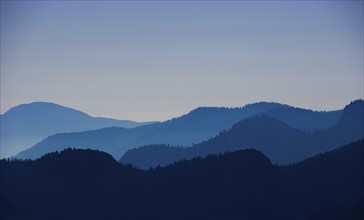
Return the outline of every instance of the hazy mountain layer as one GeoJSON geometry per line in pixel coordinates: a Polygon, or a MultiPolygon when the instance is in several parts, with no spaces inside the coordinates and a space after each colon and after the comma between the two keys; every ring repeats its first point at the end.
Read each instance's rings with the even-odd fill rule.
{"type": "Polygon", "coordinates": [[[62,133],[51,136],[45,139],[31,148],[17,155],[18,158],[38,158],[46,153],[70,147],[98,149],[110,153],[115,159],[119,159],[126,151],[132,148],[150,144],[166,143],[176,145],[186,146],[206,140],[216,135],[221,131],[229,128],[235,123],[243,119],[277,108],[284,107],[284,105],[273,103],[268,103],[263,102],[247,105],[241,108],[227,108],[205,107],[198,108],[183,116],[161,123],[155,123],[131,129],[111,128],[107,128],[99,130],[75,133],[62,133]]]}
{"type": "MultiPolygon", "coordinates": [[[[230,130],[222,132],[217,136],[207,141],[185,148],[162,145],[149,145],[135,149],[130,150],[124,154],[120,161],[124,163],[132,164],[140,168],[147,169],[154,166],[161,165],[163,166],[182,159],[190,159],[197,156],[203,156],[214,153],[220,153],[242,149],[253,148],[261,151],[271,159],[273,163],[285,164],[299,161],[309,156],[333,149],[342,145],[364,137],[364,101],[360,100],[352,103],[345,107],[341,117],[336,124],[329,128],[322,130],[313,132],[309,132],[293,128],[286,124],[275,118],[262,115],[245,119],[234,125],[230,130]]],[[[279,109],[272,111],[279,111],[279,109]]]]}
{"type": "Polygon", "coordinates": [[[56,133],[65,132],[76,132],[97,129],[114,126],[128,128],[136,127],[141,125],[148,124],[144,122],[140,123],[127,120],[118,120],[106,118],[96,118],[77,110],[51,103],[38,102],[27,104],[23,104],[12,108],[3,115],[0,116],[1,130],[1,148],[0,154],[1,158],[12,156],[30,147],[45,138],[56,133]]]}
{"type": "Polygon", "coordinates": [[[275,109],[262,113],[265,115],[273,117],[285,123],[294,128],[297,128],[302,130],[311,131],[320,130],[328,128],[336,124],[342,114],[342,110],[331,111],[327,112],[323,111],[315,111],[287,106],[288,107],[284,107],[275,109]]]}

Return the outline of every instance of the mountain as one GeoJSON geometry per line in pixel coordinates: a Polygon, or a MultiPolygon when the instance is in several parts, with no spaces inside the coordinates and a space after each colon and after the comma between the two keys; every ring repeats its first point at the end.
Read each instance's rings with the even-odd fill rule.
{"type": "Polygon", "coordinates": [[[18,154],[16,158],[37,158],[49,152],[60,150],[70,147],[99,149],[110,154],[115,158],[118,159],[129,149],[149,144],[159,144],[164,143],[182,146],[186,146],[206,140],[218,134],[221,130],[228,129],[235,123],[241,120],[267,111],[286,106],[281,104],[275,103],[259,102],[261,103],[250,104],[240,108],[201,107],[194,110],[183,116],[160,123],[155,123],[131,129],[113,128],[108,128],[92,131],[73,133],[62,133],[51,136],[38,143],[32,147],[18,154]]]}
{"type": "Polygon", "coordinates": [[[364,100],[359,100],[351,103],[344,108],[342,115],[337,123],[329,128],[313,132],[304,131],[299,129],[295,129],[275,118],[264,115],[260,115],[245,119],[233,125],[230,130],[221,132],[220,134],[213,138],[187,148],[176,147],[164,145],[149,145],[127,151],[121,158],[120,162],[133,165],[143,169],[147,169],[159,165],[164,166],[170,163],[183,159],[190,159],[197,156],[205,156],[209,154],[220,153],[242,149],[250,148],[254,148],[261,151],[271,159],[273,163],[284,164],[293,163],[315,154],[336,148],[342,145],[364,137],[364,113],[364,100]]]}
{"type": "MultiPolygon", "coordinates": [[[[364,139],[360,140],[328,152],[313,156],[294,165],[284,166],[277,169],[275,174],[276,184],[280,187],[282,191],[279,195],[281,201],[285,201],[284,210],[284,216],[279,219],[292,219],[292,216],[298,216],[302,219],[362,219],[364,216],[364,174],[364,143],[364,139]],[[306,210],[316,210],[308,214],[306,210]],[[289,204],[290,201],[296,204],[289,204]]],[[[282,205],[278,203],[277,206],[282,205]]]]}
{"type": "Polygon", "coordinates": [[[34,161],[0,160],[1,174],[0,219],[170,219],[341,219],[363,219],[364,191],[364,139],[331,151],[315,156],[293,165],[283,166],[273,165],[265,155],[254,149],[241,150],[221,155],[212,155],[202,158],[181,161],[168,166],[144,171],[117,163],[112,157],[102,152],[90,150],[65,150],[59,153],[52,153],[34,161]]]}
{"type": "Polygon", "coordinates": [[[307,109],[298,108],[294,107],[288,106],[284,107],[275,109],[262,113],[264,115],[268,116],[273,117],[291,126],[291,127],[301,129],[301,130],[312,131],[325,129],[330,127],[337,123],[342,113],[342,110],[328,111],[329,112],[323,111],[314,111],[307,109]]]}
{"type": "Polygon", "coordinates": [[[1,130],[1,158],[12,156],[33,145],[45,138],[56,133],[65,132],[73,132],[91,130],[114,126],[127,128],[136,127],[147,123],[142,123],[125,120],[118,120],[106,118],[98,118],[92,117],[80,111],[55,104],[43,102],[35,102],[28,104],[23,104],[12,108],[4,114],[0,116],[1,130]]]}

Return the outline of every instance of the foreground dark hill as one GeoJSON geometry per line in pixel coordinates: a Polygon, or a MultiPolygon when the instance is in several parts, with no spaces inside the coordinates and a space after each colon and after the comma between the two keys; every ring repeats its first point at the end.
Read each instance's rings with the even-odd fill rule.
{"type": "Polygon", "coordinates": [[[229,129],[232,125],[241,120],[255,115],[267,113],[272,115],[271,110],[278,110],[274,113],[279,120],[290,122],[295,128],[314,130],[325,128],[336,123],[341,114],[341,111],[323,112],[316,112],[287,106],[275,103],[260,102],[258,103],[247,105],[241,108],[226,108],[204,107],[198,108],[183,116],[161,123],[156,123],[128,130],[115,128],[110,128],[87,132],[58,134],[47,138],[30,149],[19,154],[17,158],[37,158],[46,153],[70,147],[99,149],[109,153],[117,160],[129,149],[149,144],[169,144],[183,146],[188,146],[208,139],[216,135],[221,131],[225,129],[229,129]],[[280,114],[280,108],[284,113],[280,114]],[[304,120],[300,119],[302,116],[304,120]]]}
{"type": "Polygon", "coordinates": [[[198,158],[187,161],[182,161],[166,167],[143,171],[117,163],[112,157],[104,153],[90,150],[67,150],[60,153],[53,153],[34,161],[0,161],[1,181],[0,219],[166,219],[363,219],[364,189],[364,139],[333,151],[310,158],[295,165],[283,166],[273,166],[267,157],[255,150],[244,150],[217,156],[209,156],[204,159],[198,158]]]}
{"type": "Polygon", "coordinates": [[[241,108],[224,108],[208,107],[198,108],[183,116],[161,123],[156,123],[131,129],[109,128],[99,130],[75,133],[62,133],[51,136],[27,150],[20,153],[16,158],[37,158],[47,153],[69,147],[86,148],[99,149],[109,153],[118,160],[127,150],[131,148],[153,143],[167,143],[177,145],[186,145],[186,146],[206,140],[218,134],[221,130],[229,128],[235,123],[240,120],[270,110],[285,106],[280,104],[262,102],[244,106],[241,108]]]}
{"type": "Polygon", "coordinates": [[[204,156],[209,154],[222,153],[228,151],[234,151],[239,149],[254,148],[261,151],[271,159],[273,163],[285,164],[299,161],[309,156],[333,149],[347,143],[364,137],[364,100],[358,100],[345,107],[341,117],[337,123],[331,127],[324,130],[312,132],[308,132],[293,128],[275,118],[262,115],[243,120],[233,126],[230,130],[222,132],[217,136],[207,141],[192,146],[188,148],[175,147],[163,145],[149,145],[135,149],[131,149],[124,154],[120,161],[127,164],[132,164],[140,168],[147,169],[159,165],[163,166],[182,159],[190,159],[197,156],[204,156]]]}
{"type": "Polygon", "coordinates": [[[104,118],[96,118],[77,110],[51,103],[41,102],[36,102],[28,104],[23,104],[12,108],[4,114],[0,116],[1,128],[1,158],[12,156],[29,147],[35,144],[50,135],[61,132],[74,132],[98,129],[106,127],[116,126],[118,127],[131,128],[146,124],[125,120],[119,120],[104,118]]]}

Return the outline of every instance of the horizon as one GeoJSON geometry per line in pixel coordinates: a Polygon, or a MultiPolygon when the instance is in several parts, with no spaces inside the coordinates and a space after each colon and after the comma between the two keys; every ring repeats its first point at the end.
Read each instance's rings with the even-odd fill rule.
{"type": "Polygon", "coordinates": [[[102,116],[92,115],[85,111],[69,106],[62,105],[58,103],[51,102],[39,101],[34,102],[24,103],[11,107],[6,111],[5,112],[0,114],[1,116],[8,112],[10,110],[14,108],[18,107],[22,105],[26,105],[33,104],[37,103],[52,104],[71,109],[84,113],[92,117],[99,118],[106,118],[120,120],[128,120],[136,122],[162,122],[170,120],[174,118],[177,118],[187,114],[199,108],[240,108],[244,107],[248,105],[260,103],[274,103],[283,105],[287,105],[294,108],[298,108],[302,109],[315,111],[322,112],[338,111],[343,110],[346,106],[355,101],[360,100],[364,100],[362,99],[354,99],[356,100],[352,100],[343,106],[342,107],[328,110],[322,109],[324,110],[320,110],[291,105],[288,103],[283,103],[271,101],[260,101],[248,103],[238,106],[198,106],[192,109],[187,110],[187,111],[182,113],[179,115],[172,116],[171,118],[161,119],[163,120],[157,120],[141,121],[125,118],[114,118],[106,116],[102,116]]]}
{"type": "Polygon", "coordinates": [[[168,1],[158,2],[16,2],[1,1],[1,93],[0,114],[2,115],[12,107],[22,104],[40,101],[54,103],[81,111],[93,116],[138,121],[164,121],[184,114],[200,106],[225,107],[241,107],[247,104],[262,101],[275,102],[312,110],[327,111],[341,109],[352,101],[363,98],[364,89],[363,62],[363,1],[307,2],[250,2],[244,1],[214,2],[173,2],[168,1]]]}

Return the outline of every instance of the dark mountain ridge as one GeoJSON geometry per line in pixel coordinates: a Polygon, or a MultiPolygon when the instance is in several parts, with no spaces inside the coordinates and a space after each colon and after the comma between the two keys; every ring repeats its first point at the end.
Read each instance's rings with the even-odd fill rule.
{"type": "Polygon", "coordinates": [[[222,155],[210,155],[203,159],[199,157],[194,159],[181,161],[165,167],[144,171],[117,163],[112,157],[104,153],[91,150],[65,150],[59,153],[52,153],[34,161],[0,161],[1,176],[0,217],[4,219],[120,219],[318,219],[362,219],[364,214],[363,210],[364,200],[364,139],[330,152],[324,153],[290,166],[275,166],[260,152],[252,149],[242,150],[222,155]]]}

